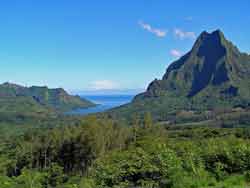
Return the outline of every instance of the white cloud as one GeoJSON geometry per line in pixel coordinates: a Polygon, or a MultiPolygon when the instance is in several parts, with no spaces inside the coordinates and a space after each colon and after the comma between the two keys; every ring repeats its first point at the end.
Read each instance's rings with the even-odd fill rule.
{"type": "Polygon", "coordinates": [[[119,84],[116,83],[116,82],[109,80],[96,80],[98,81],[94,81],[90,83],[90,87],[88,87],[92,90],[106,90],[119,89],[119,84]]]}
{"type": "Polygon", "coordinates": [[[138,22],[141,27],[145,30],[156,35],[158,37],[165,37],[167,33],[167,31],[162,29],[154,28],[149,24],[145,23],[141,21],[138,22]]]}
{"type": "Polygon", "coordinates": [[[195,33],[193,32],[188,31],[184,31],[180,29],[174,29],[174,34],[177,38],[182,39],[195,39],[196,37],[195,33]]]}
{"type": "Polygon", "coordinates": [[[173,48],[170,52],[170,53],[173,57],[178,58],[182,56],[182,52],[178,50],[174,49],[173,48]]]}

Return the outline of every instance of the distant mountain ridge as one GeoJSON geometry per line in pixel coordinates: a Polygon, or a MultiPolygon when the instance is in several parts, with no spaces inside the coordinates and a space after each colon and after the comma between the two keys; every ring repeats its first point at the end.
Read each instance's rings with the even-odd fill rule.
{"type": "MultiPolygon", "coordinates": [[[[15,101],[17,105],[18,104],[18,100],[22,100],[24,104],[26,100],[27,103],[31,103],[37,106],[46,108],[50,108],[53,110],[61,111],[65,111],[70,110],[74,108],[82,108],[94,106],[95,105],[91,102],[78,96],[73,96],[68,94],[65,90],[61,88],[51,89],[45,86],[40,87],[38,86],[25,87],[20,85],[15,84],[6,82],[0,85],[0,104],[2,104],[1,108],[3,108],[5,105],[7,109],[11,107],[12,105],[14,109],[15,107],[15,101]],[[7,101],[12,101],[11,106],[9,102],[7,101]],[[7,108],[8,104],[10,106],[7,108]]],[[[30,109],[26,109],[27,111],[30,109]]]]}
{"type": "Polygon", "coordinates": [[[143,113],[147,111],[151,112],[156,119],[160,119],[168,116],[169,113],[180,110],[211,110],[221,108],[233,108],[238,106],[245,107],[250,107],[250,56],[245,53],[241,53],[231,42],[226,39],[224,35],[220,30],[216,30],[215,32],[209,33],[205,31],[201,33],[191,50],[182,57],[173,63],[167,68],[166,72],[161,80],[156,79],[150,83],[146,91],[136,96],[132,103],[111,111],[116,115],[127,115],[130,113],[143,113]]]}

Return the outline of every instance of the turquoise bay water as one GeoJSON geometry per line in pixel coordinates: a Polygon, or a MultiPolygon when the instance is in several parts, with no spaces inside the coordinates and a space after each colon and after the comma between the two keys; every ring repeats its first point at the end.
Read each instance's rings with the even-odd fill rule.
{"type": "Polygon", "coordinates": [[[94,107],[86,108],[81,108],[75,109],[71,111],[66,113],[66,114],[73,115],[85,115],[99,112],[103,112],[105,111],[124,104],[131,102],[134,96],[132,95],[100,95],[96,96],[93,95],[89,96],[81,96],[93,102],[98,105],[94,107]]]}

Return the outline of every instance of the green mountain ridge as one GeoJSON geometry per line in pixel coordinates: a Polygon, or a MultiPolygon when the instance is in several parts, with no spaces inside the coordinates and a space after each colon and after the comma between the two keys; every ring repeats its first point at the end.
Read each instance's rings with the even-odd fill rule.
{"type": "Polygon", "coordinates": [[[62,88],[50,89],[48,87],[44,86],[41,87],[37,86],[26,87],[6,82],[0,85],[0,113],[3,114],[52,114],[56,112],[62,112],[70,110],[76,108],[84,108],[90,107],[96,105],[91,102],[78,96],[74,96],[70,95],[62,88]]]}
{"type": "Polygon", "coordinates": [[[119,108],[112,110],[113,116],[120,117],[126,117],[130,114],[142,114],[150,111],[155,119],[168,119],[169,115],[181,110],[190,111],[200,111],[220,109],[230,109],[238,107],[247,108],[250,106],[250,56],[245,53],[241,53],[231,42],[226,39],[224,35],[220,30],[216,30],[215,32],[209,33],[205,31],[201,33],[191,50],[179,59],[170,64],[161,80],[156,79],[150,83],[146,91],[136,96],[132,102],[119,108]]]}

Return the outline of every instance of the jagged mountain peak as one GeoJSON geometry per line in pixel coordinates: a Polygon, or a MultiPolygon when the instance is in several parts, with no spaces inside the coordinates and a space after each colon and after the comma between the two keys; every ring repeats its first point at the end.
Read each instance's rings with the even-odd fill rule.
{"type": "Polygon", "coordinates": [[[205,31],[201,32],[201,33],[197,39],[197,41],[207,39],[205,38],[210,38],[210,39],[214,38],[218,38],[221,39],[225,38],[223,32],[220,30],[218,29],[212,32],[209,32],[205,31]]]}
{"type": "Polygon", "coordinates": [[[143,96],[147,97],[164,95],[165,92],[174,92],[178,95],[184,95],[188,97],[193,97],[210,86],[213,87],[218,87],[222,85],[228,85],[228,88],[237,88],[242,79],[249,79],[250,65],[250,58],[242,53],[229,41],[225,37],[221,30],[216,30],[212,32],[203,31],[196,40],[191,50],[182,57],[173,63],[167,68],[166,72],[161,80],[154,80],[149,86],[143,96]]]}
{"type": "Polygon", "coordinates": [[[219,29],[213,31],[212,32],[204,31],[199,35],[201,36],[203,35],[208,36],[216,36],[224,38],[224,33],[219,29]]]}
{"type": "Polygon", "coordinates": [[[207,31],[203,31],[199,36],[194,44],[194,45],[190,53],[194,53],[197,54],[197,52],[200,56],[203,55],[207,55],[202,53],[204,53],[205,50],[208,54],[209,51],[211,54],[211,49],[213,53],[219,50],[224,52],[225,53],[226,53],[227,47],[229,44],[229,43],[226,39],[222,31],[218,30],[214,30],[216,31],[209,33],[207,31]]]}
{"type": "MultiPolygon", "coordinates": [[[[206,31],[203,31],[199,36],[195,42],[191,50],[183,56],[178,60],[172,63],[167,69],[166,73],[162,79],[166,79],[168,76],[169,72],[170,72],[174,69],[178,69],[186,62],[195,57],[206,58],[206,57],[210,58],[210,63],[214,63],[216,58],[217,59],[226,56],[227,50],[227,46],[231,45],[229,41],[227,41],[222,31],[218,29],[210,33],[206,31]]],[[[191,62],[192,63],[195,61],[191,62]]]]}
{"type": "Polygon", "coordinates": [[[188,111],[192,112],[196,111],[201,112],[208,111],[212,111],[216,109],[232,109],[236,107],[246,108],[250,108],[250,56],[245,53],[241,53],[229,40],[227,40],[222,31],[217,30],[210,33],[205,31],[200,34],[191,50],[179,59],[169,65],[162,79],[156,79],[150,83],[146,91],[136,96],[133,101],[129,104],[112,111],[117,116],[125,116],[130,114],[139,113],[150,112],[155,119],[162,120],[171,119],[173,115],[180,111],[188,111]]]}

